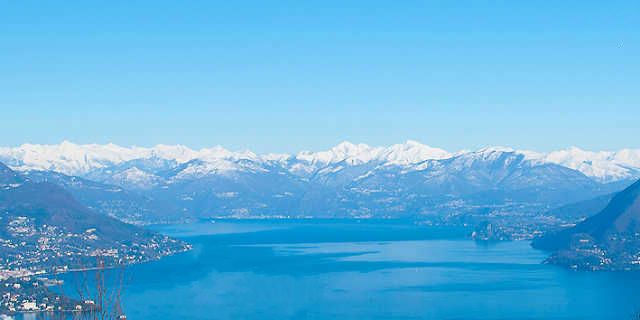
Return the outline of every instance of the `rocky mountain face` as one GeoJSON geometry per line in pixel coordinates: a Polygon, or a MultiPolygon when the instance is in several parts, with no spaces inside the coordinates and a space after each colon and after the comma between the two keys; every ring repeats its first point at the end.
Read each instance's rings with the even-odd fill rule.
{"type": "Polygon", "coordinates": [[[506,148],[492,148],[454,153],[410,141],[388,147],[372,147],[362,144],[342,143],[330,150],[318,152],[301,152],[295,155],[258,155],[250,151],[232,152],[220,147],[196,150],[180,146],[158,146],[151,148],[125,148],[114,145],[78,145],[67,142],[53,146],[25,145],[15,148],[0,148],[0,159],[38,181],[49,181],[62,186],[84,204],[96,210],[126,221],[139,223],[173,221],[212,217],[285,217],[401,217],[438,214],[466,210],[547,210],[553,207],[588,199],[618,191],[640,172],[636,156],[640,151],[628,150],[613,154],[589,153],[574,149],[559,153],[543,154],[506,148]]]}
{"type": "Polygon", "coordinates": [[[537,248],[552,251],[553,255],[549,258],[549,262],[581,269],[605,269],[609,270],[630,269],[640,269],[640,180],[626,189],[616,194],[604,209],[597,214],[588,218],[574,227],[551,233],[534,241],[533,245],[537,248]]]}

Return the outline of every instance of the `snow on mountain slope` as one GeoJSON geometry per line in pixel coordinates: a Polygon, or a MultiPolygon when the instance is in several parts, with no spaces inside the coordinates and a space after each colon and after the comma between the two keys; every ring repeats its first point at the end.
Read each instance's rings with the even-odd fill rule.
{"type": "Polygon", "coordinates": [[[110,177],[109,182],[110,182],[116,185],[132,188],[141,189],[147,189],[153,187],[161,181],[161,178],[153,174],[147,172],[136,167],[133,167],[117,173],[110,177]]]}
{"type": "Polygon", "coordinates": [[[453,155],[445,150],[428,146],[414,141],[410,140],[402,144],[396,144],[382,150],[379,155],[378,158],[389,163],[403,165],[410,164],[432,159],[436,160],[449,158],[453,155]]]}
{"type": "Polygon", "coordinates": [[[179,163],[183,163],[189,161],[198,157],[199,153],[187,147],[180,145],[164,145],[160,144],[152,148],[142,148],[144,156],[138,158],[147,158],[156,157],[162,159],[169,160],[173,160],[179,163]]]}
{"type": "Polygon", "coordinates": [[[355,144],[348,142],[343,142],[327,151],[315,152],[304,151],[297,154],[295,159],[313,163],[322,163],[326,164],[331,163],[345,162],[348,164],[360,164],[373,161],[398,164],[409,164],[431,159],[442,159],[451,157],[451,154],[445,150],[436,148],[421,144],[415,141],[408,141],[402,144],[397,144],[387,147],[372,147],[365,144],[355,144]]]}
{"type": "Polygon", "coordinates": [[[368,162],[374,159],[381,148],[374,148],[364,144],[355,144],[345,141],[330,149],[331,150],[316,152],[304,151],[297,154],[295,159],[311,163],[319,163],[323,164],[334,163],[345,161],[349,162],[351,164],[363,163],[368,162]]]}
{"type": "MultiPolygon", "coordinates": [[[[233,152],[221,147],[220,145],[215,147],[202,149],[195,153],[195,156],[188,160],[197,159],[208,161],[216,161],[221,159],[236,160],[247,160],[258,161],[262,160],[259,156],[254,153],[250,151],[233,152]]],[[[183,161],[177,161],[180,162],[185,162],[183,161]]]]}
{"type": "Polygon", "coordinates": [[[363,164],[373,163],[381,165],[394,165],[405,166],[427,160],[451,158],[452,154],[442,149],[435,148],[412,141],[408,141],[402,144],[397,144],[387,147],[372,147],[365,144],[355,144],[345,141],[326,151],[315,152],[305,151],[299,153],[289,159],[288,167],[290,172],[300,176],[307,177],[312,174],[316,173],[321,174],[335,173],[344,169],[344,165],[350,166],[365,165],[363,164]]]}
{"type": "Polygon", "coordinates": [[[0,148],[0,161],[4,161],[10,166],[18,170],[48,170],[60,172],[67,174],[82,174],[96,168],[100,168],[136,158],[144,157],[146,151],[141,148],[125,148],[113,144],[101,145],[94,144],[80,145],[65,141],[57,145],[46,145],[24,144],[15,148],[0,148]]]}
{"type": "Polygon", "coordinates": [[[31,170],[49,170],[71,175],[84,175],[94,170],[111,167],[131,160],[155,158],[175,161],[179,163],[185,163],[192,160],[197,159],[214,163],[222,159],[238,160],[243,159],[257,160],[258,156],[249,151],[239,152],[231,152],[221,147],[217,147],[196,151],[182,145],[158,145],[152,148],[134,147],[123,147],[112,144],[101,145],[95,144],[80,145],[65,141],[57,145],[46,145],[24,144],[18,147],[10,148],[0,148],[0,159],[14,169],[22,171],[31,170]]]}
{"type": "Polygon", "coordinates": [[[640,150],[624,149],[616,152],[606,151],[596,152],[586,151],[576,147],[573,147],[568,149],[552,152],[546,155],[543,159],[548,162],[555,163],[581,172],[602,182],[610,182],[638,177],[640,174],[640,150]]]}
{"type": "Polygon", "coordinates": [[[575,147],[546,154],[501,147],[491,147],[473,151],[464,151],[453,153],[412,141],[385,147],[373,147],[368,145],[343,142],[328,150],[317,152],[304,151],[295,155],[279,154],[258,155],[250,151],[233,152],[219,146],[195,150],[179,145],[159,145],[152,147],[123,147],[113,144],[100,145],[96,144],[80,145],[65,141],[56,145],[46,145],[26,144],[11,148],[0,148],[0,160],[14,169],[23,171],[30,170],[50,170],[70,175],[89,176],[99,170],[135,184],[138,179],[142,185],[156,181],[155,172],[144,166],[135,164],[136,170],[130,170],[132,166],[120,168],[115,167],[134,161],[148,159],[159,159],[173,161],[178,165],[190,163],[180,177],[186,178],[237,170],[253,171],[262,170],[273,163],[286,168],[289,172],[305,177],[318,172],[336,172],[347,166],[367,164],[401,166],[408,170],[421,170],[427,165],[424,161],[447,159],[457,156],[467,155],[459,165],[470,165],[477,159],[489,160],[493,157],[498,157],[501,152],[514,152],[522,155],[533,163],[552,163],[576,170],[601,182],[610,182],[640,177],[640,150],[626,149],[613,152],[594,152],[582,150],[575,147]]]}
{"type": "Polygon", "coordinates": [[[242,159],[234,161],[234,158],[217,158],[213,159],[204,160],[196,159],[189,162],[180,170],[171,178],[173,181],[194,179],[213,174],[223,174],[236,171],[255,172],[263,172],[268,171],[260,165],[260,162],[250,161],[242,161],[242,159]]]}

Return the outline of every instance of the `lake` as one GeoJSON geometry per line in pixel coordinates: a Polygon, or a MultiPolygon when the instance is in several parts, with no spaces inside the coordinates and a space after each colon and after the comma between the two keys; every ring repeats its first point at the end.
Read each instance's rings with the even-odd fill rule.
{"type": "Polygon", "coordinates": [[[129,320],[166,319],[459,319],[631,319],[640,308],[640,274],[603,272],[595,273],[577,272],[541,264],[547,254],[531,248],[527,242],[477,243],[464,237],[469,230],[423,226],[401,221],[222,221],[153,227],[157,231],[181,238],[193,244],[194,250],[155,262],[130,267],[127,271],[128,282],[124,294],[124,308],[129,320]]]}

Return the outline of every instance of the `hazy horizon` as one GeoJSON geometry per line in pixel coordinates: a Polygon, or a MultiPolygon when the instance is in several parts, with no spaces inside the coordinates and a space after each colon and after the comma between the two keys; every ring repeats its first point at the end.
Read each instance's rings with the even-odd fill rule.
{"type": "Polygon", "coordinates": [[[541,150],[518,148],[506,145],[490,144],[482,145],[476,148],[456,149],[449,149],[415,139],[409,139],[388,144],[382,145],[356,141],[341,140],[320,149],[291,149],[291,152],[283,152],[271,151],[257,152],[249,148],[244,148],[234,149],[227,146],[223,143],[212,142],[211,144],[206,144],[199,147],[194,147],[181,143],[170,144],[166,143],[160,143],[149,145],[123,144],[112,142],[98,143],[94,142],[82,143],[68,139],[64,139],[56,143],[41,143],[25,142],[13,145],[0,145],[1,148],[17,149],[28,145],[37,146],[61,146],[65,144],[69,144],[77,146],[105,146],[112,145],[123,148],[130,149],[134,149],[138,148],[145,149],[151,149],[163,146],[176,147],[184,147],[194,151],[199,151],[205,149],[221,148],[231,152],[253,152],[259,155],[280,154],[294,155],[301,152],[318,152],[327,151],[345,144],[351,144],[357,146],[365,146],[373,149],[378,148],[387,148],[397,145],[418,144],[427,147],[444,150],[453,154],[479,151],[485,149],[501,149],[525,152],[533,152],[542,154],[575,149],[588,152],[615,152],[623,150],[640,150],[640,148],[624,147],[617,149],[610,148],[606,149],[589,149],[576,145],[569,145],[551,150],[541,150]]]}
{"type": "Polygon", "coordinates": [[[604,6],[594,3],[493,3],[459,5],[445,3],[325,2],[318,4],[291,2],[272,4],[250,1],[239,4],[198,2],[177,6],[171,3],[144,1],[121,5],[76,2],[72,5],[23,1],[6,3],[0,15],[0,58],[5,76],[0,78],[3,91],[0,145],[17,145],[25,142],[51,144],[67,139],[79,143],[113,143],[125,145],[185,144],[195,149],[217,143],[234,150],[249,149],[260,153],[326,149],[344,140],[382,146],[411,139],[449,150],[476,149],[488,145],[502,145],[520,149],[548,151],[575,145],[588,150],[639,148],[640,97],[635,84],[640,82],[638,32],[634,31],[636,3],[621,1],[604,6]]]}

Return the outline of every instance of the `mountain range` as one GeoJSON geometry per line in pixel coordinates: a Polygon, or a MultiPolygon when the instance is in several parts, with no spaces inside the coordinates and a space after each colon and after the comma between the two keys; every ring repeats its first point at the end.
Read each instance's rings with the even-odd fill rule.
{"type": "MultiPolygon", "coordinates": [[[[220,171],[238,169],[233,163],[242,160],[261,163],[268,162],[286,162],[298,165],[292,170],[300,172],[311,172],[315,168],[342,162],[352,165],[367,163],[379,163],[401,165],[415,164],[427,160],[447,159],[460,155],[492,150],[522,154],[529,160],[557,164],[580,172],[601,182],[609,182],[640,177],[640,149],[625,149],[617,151],[605,151],[595,152],[582,150],[576,147],[547,153],[543,153],[499,147],[486,148],[476,151],[465,151],[451,152],[412,141],[385,147],[373,147],[363,144],[344,142],[326,151],[315,152],[303,151],[294,155],[284,154],[267,154],[259,155],[250,151],[233,152],[219,146],[195,150],[179,145],[159,145],[150,148],[138,147],[123,147],[113,144],[100,145],[96,144],[80,145],[65,141],[56,145],[23,144],[17,147],[0,147],[0,160],[16,170],[49,170],[71,175],[82,176],[96,170],[112,167],[132,160],[151,159],[156,161],[145,165],[166,166],[161,160],[182,164],[195,160],[200,160],[209,164],[208,169],[220,171]]],[[[133,178],[144,179],[147,172],[132,172],[127,173],[133,178]]]]}
{"type": "Polygon", "coordinates": [[[39,145],[27,144],[12,148],[0,148],[0,161],[35,181],[50,182],[61,186],[86,206],[128,222],[141,223],[179,221],[193,218],[228,217],[405,217],[474,210],[545,210],[611,194],[624,188],[640,175],[640,150],[629,149],[613,152],[590,152],[575,148],[547,153],[516,150],[509,148],[493,147],[472,151],[451,152],[410,141],[401,144],[381,148],[344,142],[326,151],[314,152],[305,151],[294,154],[257,154],[250,151],[233,152],[220,147],[195,150],[182,146],[159,145],[151,148],[104,145],[82,145],[66,142],[56,145],[39,145]]]}

